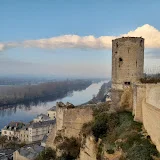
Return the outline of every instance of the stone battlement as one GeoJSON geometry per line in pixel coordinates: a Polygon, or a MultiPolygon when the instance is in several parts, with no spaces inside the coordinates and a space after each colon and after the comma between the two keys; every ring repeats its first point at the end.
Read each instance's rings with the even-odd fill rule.
{"type": "Polygon", "coordinates": [[[135,41],[140,40],[138,41],[143,40],[144,42],[144,38],[140,37],[119,37],[121,38],[117,38],[113,40],[112,41],[112,42],[116,41],[119,42],[117,41],[122,42],[123,42],[127,40],[135,41]]]}

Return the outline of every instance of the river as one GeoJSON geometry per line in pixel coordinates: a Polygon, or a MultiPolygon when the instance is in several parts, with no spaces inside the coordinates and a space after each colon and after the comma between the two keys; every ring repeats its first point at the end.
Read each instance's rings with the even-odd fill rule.
{"type": "Polygon", "coordinates": [[[41,103],[37,105],[32,105],[28,106],[24,105],[18,105],[7,107],[0,107],[0,129],[2,128],[10,122],[13,121],[18,121],[27,122],[32,121],[34,117],[35,117],[39,114],[44,113],[44,115],[47,111],[49,109],[56,104],[57,101],[61,101],[64,103],[69,102],[75,105],[79,105],[84,103],[92,99],[93,95],[96,95],[98,92],[103,83],[107,82],[105,81],[101,81],[103,82],[96,83],[92,83],[89,87],[84,90],[78,91],[73,91],[72,94],[70,94],[67,96],[61,99],[56,99],[58,100],[42,103],[41,103]]]}

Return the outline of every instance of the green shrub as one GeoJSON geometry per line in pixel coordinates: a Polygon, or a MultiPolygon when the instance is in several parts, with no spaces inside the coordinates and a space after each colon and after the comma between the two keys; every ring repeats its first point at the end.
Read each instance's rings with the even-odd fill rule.
{"type": "Polygon", "coordinates": [[[150,154],[151,155],[155,156],[159,156],[159,154],[157,150],[155,145],[150,142],[150,139],[142,139],[141,144],[141,145],[145,147],[150,154]]]}
{"type": "Polygon", "coordinates": [[[112,149],[110,149],[106,151],[108,152],[106,153],[110,154],[114,154],[114,150],[112,149]]]}
{"type": "Polygon", "coordinates": [[[56,136],[54,141],[55,143],[60,142],[64,139],[63,138],[60,134],[56,136]]]}
{"type": "Polygon", "coordinates": [[[85,135],[88,134],[92,133],[98,142],[99,137],[103,141],[98,145],[97,160],[101,160],[103,156],[103,151],[104,147],[105,149],[109,154],[113,154],[115,149],[120,147],[122,150],[124,154],[122,158],[120,159],[135,160],[153,160],[152,156],[160,157],[156,148],[150,141],[150,137],[148,135],[147,139],[143,136],[141,132],[142,130],[142,124],[134,121],[133,118],[132,113],[126,111],[114,113],[108,113],[107,109],[103,105],[100,109],[96,108],[94,110],[94,118],[93,122],[88,123],[83,126],[82,130],[85,135]]]}
{"type": "Polygon", "coordinates": [[[117,113],[110,113],[112,114],[108,114],[108,120],[107,125],[109,133],[110,132],[114,130],[116,126],[117,127],[119,124],[119,118],[117,113]]]}
{"type": "Polygon", "coordinates": [[[127,160],[153,160],[153,159],[145,146],[139,145],[137,146],[135,146],[129,149],[127,153],[127,157],[126,155],[127,160]]]}
{"type": "Polygon", "coordinates": [[[55,160],[56,158],[56,152],[50,148],[47,148],[39,154],[35,160],[55,160]]]}
{"type": "Polygon", "coordinates": [[[83,136],[87,137],[85,136],[92,134],[92,128],[93,122],[92,121],[84,124],[83,125],[81,131],[81,132],[83,135],[83,136]]]}
{"type": "Polygon", "coordinates": [[[141,137],[143,137],[139,134],[135,132],[133,133],[131,133],[125,137],[127,139],[125,141],[121,143],[120,147],[121,147],[123,151],[127,152],[129,148],[130,148],[135,144],[136,145],[140,143],[141,141],[141,137]]]}
{"type": "Polygon", "coordinates": [[[106,113],[102,113],[96,116],[92,126],[92,130],[93,134],[97,141],[98,139],[99,138],[100,138],[104,136],[107,132],[107,127],[108,115],[106,113]]]}
{"type": "Polygon", "coordinates": [[[102,142],[98,145],[98,151],[96,157],[97,160],[101,160],[102,158],[103,145],[102,142]]]}
{"type": "Polygon", "coordinates": [[[62,150],[64,154],[62,156],[63,158],[70,157],[70,159],[76,159],[78,157],[80,150],[80,143],[78,139],[71,137],[73,138],[65,138],[65,139],[58,147],[58,149],[62,150]]]}
{"type": "Polygon", "coordinates": [[[93,108],[93,116],[95,117],[100,114],[105,112],[106,113],[109,109],[109,103],[108,105],[105,101],[104,103],[99,103],[101,104],[95,105],[97,106],[93,108]]]}

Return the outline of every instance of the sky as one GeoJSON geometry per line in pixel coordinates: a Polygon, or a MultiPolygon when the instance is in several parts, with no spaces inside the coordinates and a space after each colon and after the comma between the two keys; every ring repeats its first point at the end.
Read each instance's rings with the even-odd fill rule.
{"type": "Polygon", "coordinates": [[[160,14],[160,0],[124,0],[118,1],[114,0],[66,0],[11,0],[0,0],[0,75],[42,75],[40,76],[52,75],[70,77],[82,77],[107,78],[111,76],[111,45],[112,39],[122,36],[141,36],[145,38],[145,66],[146,70],[160,70],[160,21],[157,19],[160,14]]]}

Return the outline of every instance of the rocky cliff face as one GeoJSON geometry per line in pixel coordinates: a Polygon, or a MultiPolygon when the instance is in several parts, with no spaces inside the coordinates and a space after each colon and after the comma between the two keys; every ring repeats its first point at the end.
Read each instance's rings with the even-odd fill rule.
{"type": "Polygon", "coordinates": [[[97,150],[97,145],[95,141],[95,138],[93,136],[89,136],[85,138],[85,142],[80,149],[79,159],[77,160],[96,160],[97,150]]]}

